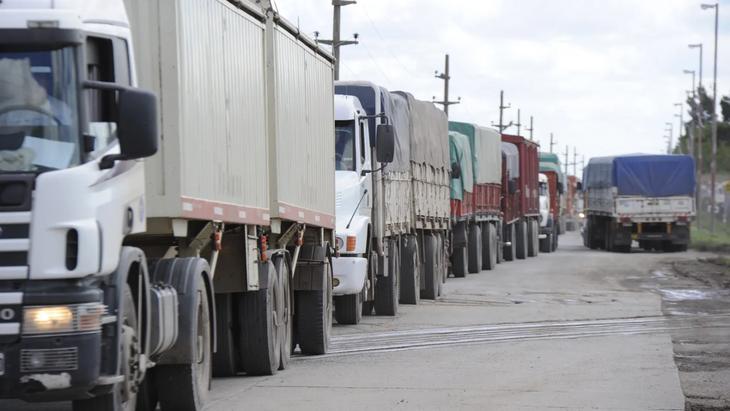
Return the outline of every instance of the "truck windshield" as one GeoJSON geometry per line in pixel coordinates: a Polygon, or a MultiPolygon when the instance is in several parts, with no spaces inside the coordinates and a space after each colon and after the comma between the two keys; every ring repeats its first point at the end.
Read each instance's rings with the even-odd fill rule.
{"type": "Polygon", "coordinates": [[[335,141],[336,170],[345,171],[356,171],[355,152],[356,148],[355,139],[355,121],[336,121],[335,125],[336,143],[335,141]]]}
{"type": "Polygon", "coordinates": [[[0,50],[0,172],[42,171],[68,168],[80,164],[80,154],[78,148],[79,134],[77,69],[74,48],[68,47],[54,50],[37,50],[31,51],[8,49],[0,50]]]}

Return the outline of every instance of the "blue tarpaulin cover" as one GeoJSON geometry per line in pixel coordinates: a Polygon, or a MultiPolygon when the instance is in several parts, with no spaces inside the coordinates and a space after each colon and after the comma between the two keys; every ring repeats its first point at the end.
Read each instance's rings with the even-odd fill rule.
{"type": "Polygon", "coordinates": [[[617,187],[618,195],[632,195],[654,197],[661,197],[681,195],[693,195],[696,186],[694,159],[687,155],[652,155],[636,154],[623,156],[592,158],[584,171],[583,182],[584,189],[597,188],[617,187]]]}

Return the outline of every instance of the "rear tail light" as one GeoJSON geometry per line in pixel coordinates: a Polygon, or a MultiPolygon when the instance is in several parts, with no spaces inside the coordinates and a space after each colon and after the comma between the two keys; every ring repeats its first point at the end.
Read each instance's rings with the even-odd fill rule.
{"type": "Polygon", "coordinates": [[[678,216],[677,219],[679,221],[686,221],[688,220],[687,216],[678,216]]]}
{"type": "Polygon", "coordinates": [[[630,222],[632,221],[630,217],[621,217],[621,222],[625,223],[630,222]]]}

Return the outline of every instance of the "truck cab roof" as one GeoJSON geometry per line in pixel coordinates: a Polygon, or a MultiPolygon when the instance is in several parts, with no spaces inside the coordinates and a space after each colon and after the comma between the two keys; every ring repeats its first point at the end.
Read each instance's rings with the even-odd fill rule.
{"type": "Polygon", "coordinates": [[[129,28],[129,21],[123,0],[3,0],[0,4],[0,29],[23,29],[34,28],[33,22],[54,23],[54,28],[65,29],[83,29],[84,24],[105,24],[129,28]]]}
{"type": "Polygon", "coordinates": [[[358,98],[354,96],[344,95],[338,95],[334,95],[334,99],[335,121],[342,121],[353,120],[356,112],[360,115],[367,115],[358,98]]]}

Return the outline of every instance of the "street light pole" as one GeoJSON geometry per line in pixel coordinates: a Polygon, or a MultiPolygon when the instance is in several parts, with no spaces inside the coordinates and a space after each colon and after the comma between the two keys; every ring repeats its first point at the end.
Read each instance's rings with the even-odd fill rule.
{"type": "Polygon", "coordinates": [[[670,128],[664,131],[669,131],[669,139],[667,149],[667,154],[672,154],[673,144],[673,124],[667,121],[666,125],[670,128]]]}
{"type": "Polygon", "coordinates": [[[712,5],[702,4],[701,7],[704,10],[714,8],[716,12],[715,25],[715,38],[714,61],[713,99],[712,116],[712,139],[711,162],[711,204],[712,206],[710,230],[714,233],[715,227],[715,215],[714,210],[716,202],[716,192],[715,188],[716,180],[716,157],[717,135],[717,117],[716,113],[717,99],[717,58],[718,36],[719,14],[719,4],[712,5]]]}
{"type": "MultiPolygon", "coordinates": [[[[689,138],[689,155],[694,156],[694,142],[695,136],[693,132],[692,134],[692,129],[690,129],[689,138]]],[[[695,87],[695,70],[684,70],[684,74],[692,74],[693,84],[692,89],[692,93],[691,97],[694,102],[696,94],[695,87]]],[[[695,106],[695,112],[697,116],[699,112],[695,106]]]]}
{"type": "MultiPolygon", "coordinates": [[[[697,183],[696,206],[699,207],[701,203],[701,192],[703,169],[703,124],[704,108],[702,104],[702,96],[703,60],[703,43],[698,44],[689,45],[689,49],[699,48],[699,68],[697,94],[697,122],[696,126],[698,142],[697,143],[697,183]]],[[[698,229],[701,229],[701,213],[697,212],[697,225],[698,229]]]]}

